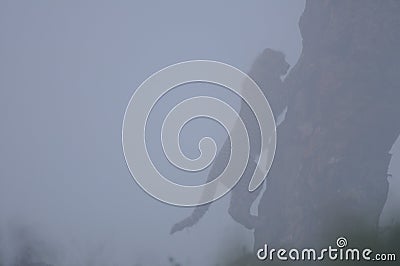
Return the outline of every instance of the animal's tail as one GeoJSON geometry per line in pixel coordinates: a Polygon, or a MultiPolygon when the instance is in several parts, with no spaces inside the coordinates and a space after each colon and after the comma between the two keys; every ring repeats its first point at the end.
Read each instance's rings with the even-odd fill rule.
{"type": "MultiPolygon", "coordinates": [[[[222,148],[219,152],[216,159],[211,167],[211,169],[207,178],[207,183],[213,181],[224,169],[229,159],[230,155],[230,142],[228,139],[224,144],[222,148]]],[[[175,224],[171,229],[170,234],[180,231],[186,228],[191,227],[197,223],[198,223],[200,219],[204,216],[210,207],[211,203],[207,203],[207,204],[196,206],[193,211],[191,215],[183,220],[175,224]]],[[[216,191],[208,191],[203,195],[214,195],[216,191]]],[[[216,189],[214,187],[210,189],[216,189]]]]}
{"type": "Polygon", "coordinates": [[[186,228],[191,227],[197,223],[205,214],[208,210],[211,204],[212,203],[209,203],[204,205],[198,206],[194,209],[191,215],[183,220],[175,224],[171,229],[170,234],[173,234],[186,228]]]}

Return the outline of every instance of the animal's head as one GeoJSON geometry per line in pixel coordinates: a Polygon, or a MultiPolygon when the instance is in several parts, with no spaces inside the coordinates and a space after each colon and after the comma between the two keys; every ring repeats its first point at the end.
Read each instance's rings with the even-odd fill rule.
{"type": "Polygon", "coordinates": [[[282,52],[267,48],[258,56],[252,66],[250,73],[256,77],[254,78],[262,77],[275,78],[279,78],[287,73],[290,66],[286,60],[285,61],[285,56],[282,52]]]}

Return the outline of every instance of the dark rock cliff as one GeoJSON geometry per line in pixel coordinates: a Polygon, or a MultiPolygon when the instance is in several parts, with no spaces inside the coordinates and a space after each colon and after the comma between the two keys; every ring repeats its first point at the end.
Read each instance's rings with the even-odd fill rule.
{"type": "Polygon", "coordinates": [[[278,129],[278,145],[274,163],[268,176],[267,187],[259,206],[259,221],[255,229],[255,249],[266,243],[277,246],[313,246],[332,241],[332,235],[337,237],[363,230],[377,232],[379,217],[386,199],[388,190],[387,171],[390,160],[389,150],[400,133],[400,52],[400,1],[330,1],[308,0],[299,24],[303,40],[303,49],[300,59],[287,76],[284,83],[289,95],[288,109],[284,123],[278,129]]]}

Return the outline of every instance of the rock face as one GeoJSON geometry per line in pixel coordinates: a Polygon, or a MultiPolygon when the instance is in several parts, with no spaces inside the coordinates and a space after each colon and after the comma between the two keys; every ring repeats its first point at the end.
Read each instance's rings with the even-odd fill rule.
{"type": "Polygon", "coordinates": [[[302,55],[285,80],[284,85],[288,91],[288,109],[284,123],[278,129],[278,142],[275,160],[267,179],[267,187],[259,205],[258,221],[255,227],[255,250],[267,243],[276,247],[282,246],[301,247],[332,243],[333,238],[367,229],[371,232],[377,232],[379,217],[386,199],[388,190],[387,171],[390,160],[389,150],[400,133],[400,52],[400,1],[374,1],[370,0],[336,1],[308,0],[299,24],[303,40],[302,55]]]}

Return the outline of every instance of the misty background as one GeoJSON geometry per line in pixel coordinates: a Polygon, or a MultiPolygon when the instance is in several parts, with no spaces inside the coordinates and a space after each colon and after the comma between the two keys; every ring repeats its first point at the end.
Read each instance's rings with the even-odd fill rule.
{"type": "MultiPolygon", "coordinates": [[[[171,206],[156,200],[147,194],[135,183],[126,166],[121,145],[121,130],[124,111],[133,92],[149,75],[171,64],[192,59],[209,59],[227,63],[247,72],[256,56],[268,47],[285,52],[286,60],[293,66],[297,61],[302,48],[298,22],[304,8],[304,1],[252,1],[248,2],[218,1],[142,1],[9,1],[1,0],[0,8],[0,257],[7,266],[13,262],[24,242],[31,241],[48,261],[57,265],[166,265],[170,256],[187,265],[212,265],[220,256],[219,252],[225,245],[235,242],[251,250],[253,241],[252,233],[233,221],[227,213],[228,196],[214,203],[204,219],[193,228],[170,236],[169,232],[172,225],[190,214],[191,209],[171,206]]],[[[399,217],[400,203],[400,145],[398,140],[392,150],[393,156],[389,172],[390,192],[381,219],[381,226],[390,224],[399,217]]],[[[220,145],[225,138],[224,131],[209,121],[198,121],[184,131],[182,142],[190,155],[200,136],[211,133],[220,145]]],[[[197,93],[200,86],[188,86],[168,96],[159,108],[161,113],[173,106],[174,102],[197,93]]],[[[205,85],[201,88],[205,94],[219,96],[238,107],[238,99],[215,86],[205,85]]],[[[155,114],[152,134],[157,135],[159,117],[155,114]]],[[[184,180],[184,176],[173,173],[176,179],[184,180]]],[[[161,148],[154,143],[154,154],[161,148]]],[[[203,172],[198,178],[207,177],[203,172]]]]}

